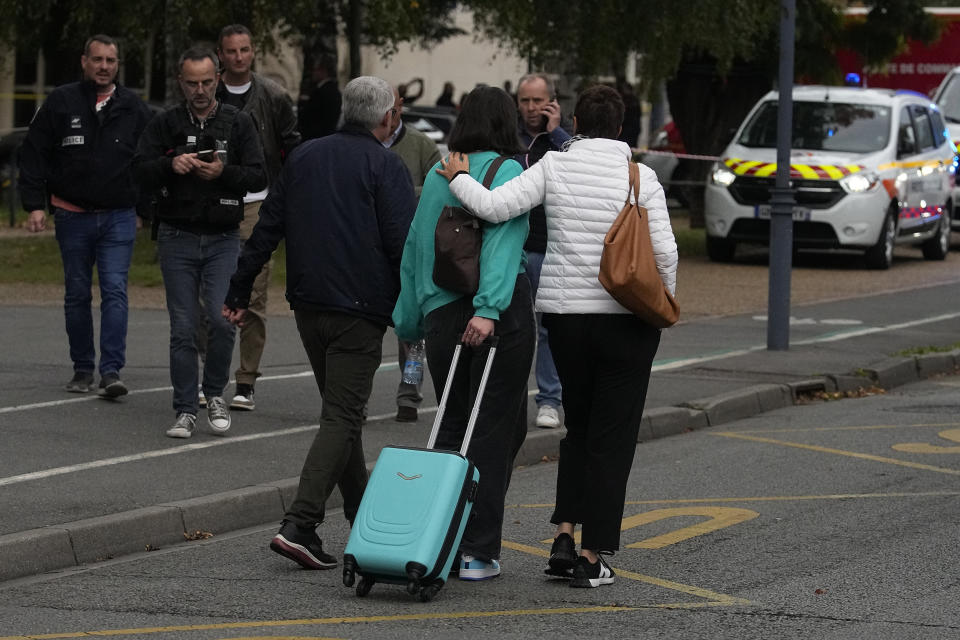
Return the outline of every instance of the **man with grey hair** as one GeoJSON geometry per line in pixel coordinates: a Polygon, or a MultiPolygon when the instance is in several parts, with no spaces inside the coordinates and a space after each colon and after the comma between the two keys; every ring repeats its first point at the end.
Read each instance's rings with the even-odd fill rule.
{"type": "Polygon", "coordinates": [[[335,568],[337,559],[324,551],[315,527],[324,520],[326,501],[337,485],[343,495],[344,514],[352,524],[368,479],[361,438],[365,406],[371,393],[374,374],[382,361],[382,340],[398,296],[401,253],[417,202],[410,177],[400,157],[382,146],[393,132],[394,96],[391,87],[382,79],[367,76],[354,79],[343,90],[344,126],[333,135],[304,142],[291,153],[260,211],[260,219],[243,249],[223,307],[223,316],[234,323],[242,323],[254,279],[281,240],[286,239],[287,296],[323,400],[317,433],[303,465],[297,494],[269,547],[310,570],[335,568]]]}

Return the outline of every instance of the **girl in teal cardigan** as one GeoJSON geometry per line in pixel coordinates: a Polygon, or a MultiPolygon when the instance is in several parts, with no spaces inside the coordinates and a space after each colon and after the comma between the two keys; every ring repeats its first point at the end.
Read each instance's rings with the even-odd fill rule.
{"type": "MultiPolygon", "coordinates": [[[[526,436],[527,380],[534,355],[536,332],[530,285],[525,274],[525,257],[522,248],[528,232],[528,214],[501,224],[483,223],[479,289],[473,297],[438,287],[433,281],[434,237],[437,221],[445,205],[461,205],[451,193],[446,179],[432,170],[424,183],[421,198],[405,244],[401,266],[401,292],[392,316],[398,338],[410,342],[425,338],[427,362],[437,397],[441,397],[457,343],[462,341],[468,346],[462,350],[435,446],[454,450],[460,447],[488,353],[482,341],[492,333],[500,339],[467,455],[480,471],[479,491],[460,546],[459,578],[463,580],[484,580],[500,575],[500,546],[505,496],[515,456],[526,436]]],[[[451,150],[469,154],[471,174],[481,182],[489,166],[500,155],[513,156],[519,149],[516,108],[511,98],[498,87],[477,87],[465,99],[448,141],[451,150]]],[[[522,173],[520,165],[512,159],[503,162],[491,184],[495,187],[522,173]]]]}

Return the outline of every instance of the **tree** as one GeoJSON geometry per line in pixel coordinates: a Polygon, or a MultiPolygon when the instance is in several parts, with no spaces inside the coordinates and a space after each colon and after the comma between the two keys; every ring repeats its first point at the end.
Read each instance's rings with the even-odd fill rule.
{"type": "MultiPolygon", "coordinates": [[[[253,31],[259,50],[272,51],[280,40],[296,42],[322,53],[336,53],[332,43],[341,28],[351,37],[351,51],[358,52],[361,44],[374,45],[384,54],[394,53],[399,43],[409,41],[427,45],[462,32],[453,23],[451,15],[457,0],[211,0],[203,3],[201,11],[193,0],[145,0],[141,2],[124,2],[120,0],[0,0],[0,44],[17,45],[21,53],[34,54],[43,49],[48,60],[67,59],[63,77],[54,77],[55,84],[75,79],[77,71],[76,55],[86,39],[94,33],[123,34],[120,38],[124,57],[148,57],[157,87],[174,77],[177,55],[192,42],[214,43],[221,28],[226,24],[243,23],[253,31]]],[[[351,64],[351,76],[359,73],[359,56],[355,54],[351,64]]],[[[152,97],[163,99],[163,92],[158,90],[152,97]]]]}
{"type": "MultiPolygon", "coordinates": [[[[671,111],[689,153],[718,155],[729,141],[730,135],[756,100],[772,88],[777,72],[779,45],[779,2],[775,0],[684,0],[569,0],[561,6],[549,0],[466,0],[484,34],[514,47],[539,68],[568,69],[584,76],[619,75],[628,53],[641,55],[641,73],[647,89],[666,81],[671,111]]],[[[901,50],[908,37],[928,42],[937,34],[935,21],[922,10],[923,0],[875,0],[865,21],[844,23],[842,13],[845,3],[838,0],[797,0],[796,76],[809,81],[836,82],[839,73],[833,53],[842,45],[860,52],[868,64],[884,63],[901,50]]],[[[687,179],[702,182],[710,168],[708,162],[694,161],[683,163],[687,179]]],[[[693,219],[702,214],[702,190],[688,192],[693,219]]]]}

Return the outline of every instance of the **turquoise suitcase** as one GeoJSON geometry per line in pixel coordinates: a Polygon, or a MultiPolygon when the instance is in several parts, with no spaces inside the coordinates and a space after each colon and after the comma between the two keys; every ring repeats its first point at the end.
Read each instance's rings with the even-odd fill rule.
{"type": "Polygon", "coordinates": [[[426,449],[389,446],[382,450],[370,477],[351,531],[344,555],[343,582],[346,587],[356,586],[356,595],[365,596],[376,582],[405,584],[407,592],[425,602],[431,600],[444,585],[457,553],[478,487],[479,472],[465,456],[472,434],[496,348],[494,336],[460,451],[433,450],[462,345],[457,345],[429,440],[426,449]]]}

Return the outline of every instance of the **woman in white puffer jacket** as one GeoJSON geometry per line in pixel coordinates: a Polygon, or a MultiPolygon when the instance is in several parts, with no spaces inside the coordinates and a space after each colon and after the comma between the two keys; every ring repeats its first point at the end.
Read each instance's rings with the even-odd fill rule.
{"type": "MultiPolygon", "coordinates": [[[[604,238],[628,196],[630,148],[617,140],[625,108],[619,94],[609,87],[596,86],[580,94],[574,113],[575,137],[559,152],[550,152],[524,173],[489,192],[468,175],[466,157],[454,153],[438,171],[449,179],[452,193],[477,217],[492,222],[504,222],[543,202],[547,221],[547,247],[535,308],[542,316],[562,386],[567,435],[560,443],[556,506],[550,521],[559,526],[550,556],[548,574],[572,576],[571,587],[594,587],[614,582],[614,573],[601,557],[618,550],[627,482],[631,468],[652,365],[660,341],[660,330],[639,319],[613,299],[598,280],[604,238]],[[575,525],[582,524],[581,550],[578,558],[573,538],[575,525]]],[[[652,170],[640,164],[639,206],[646,207],[656,263],[661,279],[671,293],[675,293],[677,250],[662,189],[652,170]]]]}

